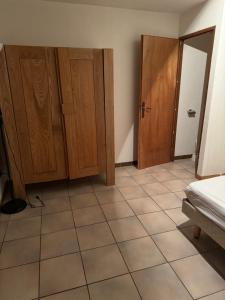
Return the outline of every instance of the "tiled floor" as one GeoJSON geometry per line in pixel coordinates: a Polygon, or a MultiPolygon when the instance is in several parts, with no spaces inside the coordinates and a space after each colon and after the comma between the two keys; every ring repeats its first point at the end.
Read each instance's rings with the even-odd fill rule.
{"type": "Polygon", "coordinates": [[[43,185],[29,190],[29,199],[38,204],[35,196],[39,195],[46,207],[30,208],[19,214],[9,217],[0,214],[0,300],[30,300],[34,299],[57,300],[165,300],[189,300],[193,299],[214,300],[225,300],[225,252],[204,233],[199,241],[192,238],[192,224],[181,211],[182,199],[184,195],[183,190],[189,182],[195,180],[193,176],[193,163],[189,160],[182,160],[139,171],[133,166],[116,168],[116,187],[105,187],[99,178],[92,178],[75,182],[43,185]]]}

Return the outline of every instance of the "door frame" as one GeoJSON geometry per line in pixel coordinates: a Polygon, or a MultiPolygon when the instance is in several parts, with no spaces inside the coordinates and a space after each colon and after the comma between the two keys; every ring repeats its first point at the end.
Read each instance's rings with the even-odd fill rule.
{"type": "MultiPolygon", "coordinates": [[[[206,28],[193,33],[188,34],[180,37],[179,40],[179,54],[178,61],[177,78],[177,82],[175,104],[174,115],[172,144],[171,155],[171,160],[174,161],[175,157],[175,153],[176,133],[177,127],[178,111],[180,94],[181,78],[183,59],[183,50],[185,41],[191,38],[200,36],[207,33],[212,32],[213,35],[211,52],[208,60],[209,66],[208,70],[205,74],[206,87],[205,91],[203,91],[201,108],[199,124],[197,140],[197,151],[199,154],[201,146],[203,129],[204,123],[206,106],[207,102],[208,90],[209,82],[211,71],[211,67],[214,44],[215,38],[216,26],[211,26],[213,27],[206,28]]],[[[198,165],[199,161],[199,156],[198,154],[195,164],[195,176],[197,176],[198,165]]]]}

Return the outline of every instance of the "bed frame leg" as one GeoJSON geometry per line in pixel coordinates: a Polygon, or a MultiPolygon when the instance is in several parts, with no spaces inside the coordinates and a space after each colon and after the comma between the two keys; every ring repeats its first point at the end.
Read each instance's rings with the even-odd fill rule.
{"type": "Polygon", "coordinates": [[[199,239],[201,234],[201,228],[197,226],[194,226],[193,231],[193,236],[195,239],[199,239]]]}

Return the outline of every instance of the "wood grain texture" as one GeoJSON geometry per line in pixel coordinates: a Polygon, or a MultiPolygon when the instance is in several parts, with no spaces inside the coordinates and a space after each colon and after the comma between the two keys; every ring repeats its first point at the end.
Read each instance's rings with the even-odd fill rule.
{"type": "Polygon", "coordinates": [[[18,46],[6,46],[6,54],[9,72],[16,123],[18,134],[23,173],[25,183],[30,183],[55,180],[63,179],[67,177],[65,158],[64,140],[63,136],[62,125],[61,108],[57,80],[56,65],[54,48],[18,46]]]}
{"type": "Polygon", "coordinates": [[[105,112],[106,134],[106,181],[107,185],[115,185],[115,162],[114,127],[114,91],[113,68],[113,49],[103,49],[104,57],[104,78],[105,100],[105,112]]]}
{"type": "Polygon", "coordinates": [[[21,160],[18,140],[17,136],[17,132],[13,107],[11,94],[8,75],[4,49],[0,50],[0,107],[2,114],[6,133],[6,137],[7,149],[9,160],[10,165],[11,177],[13,182],[14,192],[14,196],[25,199],[26,197],[25,188],[22,171],[21,160]]]}
{"type": "Polygon", "coordinates": [[[64,115],[66,135],[68,155],[69,175],[71,179],[99,174],[104,168],[105,154],[104,156],[105,142],[104,108],[103,73],[103,65],[102,50],[88,49],[58,48],[58,56],[62,95],[63,106],[66,107],[72,106],[74,112],[63,109],[64,115]]]}
{"type": "Polygon", "coordinates": [[[138,141],[138,166],[140,169],[168,162],[171,160],[171,153],[174,117],[176,85],[179,41],[176,39],[148,36],[142,36],[142,61],[141,88],[138,141]],[[145,106],[145,111],[141,107],[144,102],[145,106]]]}

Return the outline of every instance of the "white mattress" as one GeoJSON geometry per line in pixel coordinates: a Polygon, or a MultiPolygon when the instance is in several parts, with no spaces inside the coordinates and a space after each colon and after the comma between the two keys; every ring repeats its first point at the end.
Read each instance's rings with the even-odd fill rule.
{"type": "Polygon", "coordinates": [[[193,182],[186,188],[185,192],[190,202],[202,213],[213,221],[219,226],[223,229],[225,229],[225,175],[205,180],[193,182]]]}

